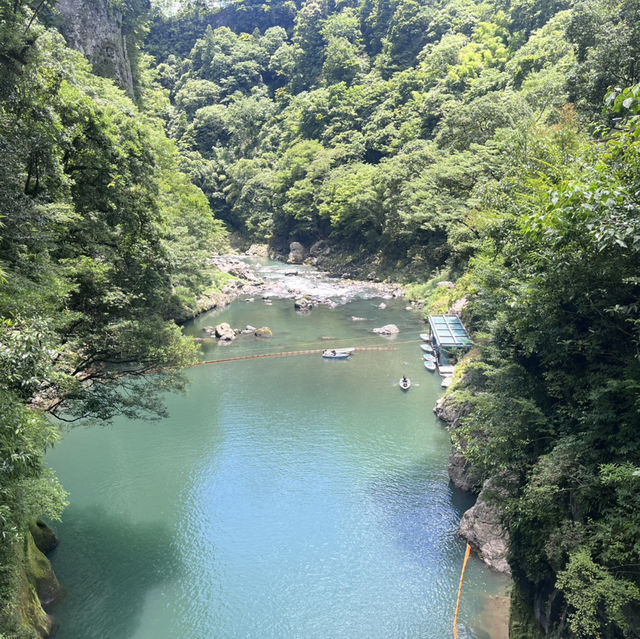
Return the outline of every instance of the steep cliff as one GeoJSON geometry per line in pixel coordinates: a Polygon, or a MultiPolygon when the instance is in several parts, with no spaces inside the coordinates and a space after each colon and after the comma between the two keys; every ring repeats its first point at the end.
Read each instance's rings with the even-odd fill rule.
{"type": "Polygon", "coordinates": [[[92,64],[95,74],[113,79],[130,97],[134,97],[134,85],[128,39],[123,29],[123,13],[112,7],[107,0],[58,0],[57,7],[62,19],[59,27],[69,46],[83,53],[92,64]]]}
{"type": "MultiPolygon", "coordinates": [[[[476,504],[464,513],[458,532],[472,547],[489,567],[504,574],[511,575],[511,569],[506,559],[509,539],[508,532],[503,524],[503,510],[500,503],[505,496],[504,489],[495,487],[490,479],[482,483],[480,473],[469,462],[464,453],[465,442],[458,437],[458,447],[453,446],[449,461],[449,475],[452,482],[456,487],[469,492],[477,492],[482,485],[476,504]]],[[[470,410],[469,404],[459,399],[453,388],[438,400],[434,408],[435,414],[446,423],[450,433],[455,431],[460,419],[468,415],[470,410]]]]}

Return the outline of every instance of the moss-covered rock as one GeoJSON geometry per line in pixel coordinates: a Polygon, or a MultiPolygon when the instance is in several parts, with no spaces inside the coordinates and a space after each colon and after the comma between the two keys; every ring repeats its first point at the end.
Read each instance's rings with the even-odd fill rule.
{"type": "Polygon", "coordinates": [[[52,619],[44,610],[38,597],[36,589],[30,581],[26,571],[20,575],[19,586],[19,591],[17,599],[17,615],[19,622],[19,637],[26,639],[46,638],[50,636],[53,623],[52,619]]]}
{"type": "Polygon", "coordinates": [[[27,533],[26,570],[29,581],[34,588],[40,601],[45,608],[51,605],[61,597],[62,593],[62,589],[54,572],[51,563],[43,553],[38,549],[31,533],[27,533]]]}
{"type": "Polygon", "coordinates": [[[57,547],[59,541],[52,529],[44,522],[40,520],[36,520],[30,524],[30,531],[36,546],[41,552],[47,554],[57,547]]]}
{"type": "Polygon", "coordinates": [[[10,605],[2,612],[0,634],[7,632],[7,636],[23,639],[39,639],[49,637],[53,626],[53,619],[46,612],[43,606],[49,606],[61,597],[62,589],[47,558],[38,548],[31,533],[27,531],[24,538],[24,543],[16,543],[12,555],[14,559],[12,571],[12,581],[15,594],[10,605]]]}
{"type": "Polygon", "coordinates": [[[262,327],[255,330],[254,335],[257,337],[269,338],[273,336],[273,333],[270,328],[266,327],[262,327]]]}

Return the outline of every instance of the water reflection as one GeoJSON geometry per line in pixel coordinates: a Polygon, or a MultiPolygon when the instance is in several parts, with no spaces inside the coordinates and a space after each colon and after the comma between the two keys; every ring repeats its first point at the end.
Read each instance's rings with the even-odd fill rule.
{"type": "Polygon", "coordinates": [[[65,528],[61,544],[52,555],[57,575],[65,590],[64,603],[51,611],[56,619],[55,639],[127,639],[135,635],[141,620],[144,601],[149,591],[175,580],[182,570],[180,554],[176,552],[175,540],[171,530],[162,522],[141,522],[125,516],[119,516],[99,506],[81,508],[70,506],[65,514],[65,520],[70,522],[65,528]],[[64,552],[64,562],[57,562],[55,556],[64,552]],[[82,616],[70,616],[77,610],[82,610],[82,616]]]}

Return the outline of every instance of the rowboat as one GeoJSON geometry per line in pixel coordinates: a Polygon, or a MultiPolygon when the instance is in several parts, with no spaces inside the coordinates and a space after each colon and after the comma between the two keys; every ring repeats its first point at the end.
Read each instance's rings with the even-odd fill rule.
{"type": "Polygon", "coordinates": [[[437,358],[435,355],[427,353],[424,353],[423,355],[423,359],[426,361],[430,362],[437,363],[437,358]]]}
{"type": "Polygon", "coordinates": [[[399,385],[401,389],[401,390],[405,391],[409,389],[411,386],[411,380],[408,378],[404,378],[404,377],[399,381],[399,385]]]}
{"type": "Polygon", "coordinates": [[[429,353],[433,353],[433,348],[430,344],[422,343],[419,345],[423,352],[429,353]]]}
{"type": "Polygon", "coordinates": [[[330,350],[324,350],[322,353],[322,357],[326,359],[346,359],[350,357],[351,353],[350,351],[344,351],[346,350],[340,351],[332,349],[330,350]]]}
{"type": "Polygon", "coordinates": [[[419,334],[419,336],[423,341],[428,342],[430,341],[431,337],[428,333],[423,333],[419,334]]]}
{"type": "Polygon", "coordinates": [[[426,360],[425,359],[424,364],[425,368],[430,371],[435,371],[436,369],[436,363],[432,361],[426,360]]]}

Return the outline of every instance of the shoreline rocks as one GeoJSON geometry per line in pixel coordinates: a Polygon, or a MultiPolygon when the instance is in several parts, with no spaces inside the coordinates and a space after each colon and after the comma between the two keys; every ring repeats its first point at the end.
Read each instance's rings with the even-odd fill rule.
{"type": "MultiPolygon", "coordinates": [[[[246,297],[246,302],[261,298],[266,305],[271,304],[271,298],[290,299],[299,306],[296,310],[306,311],[318,305],[325,305],[332,308],[349,301],[360,295],[388,299],[405,296],[402,287],[397,284],[346,279],[337,281],[330,273],[308,268],[294,269],[247,263],[241,254],[212,256],[211,264],[221,271],[236,278],[224,286],[222,292],[209,295],[199,301],[199,313],[224,307],[236,299],[246,297]],[[265,277],[261,277],[260,270],[264,273],[265,277]]],[[[330,250],[325,244],[320,243],[313,251],[323,253],[330,250]]],[[[252,247],[252,252],[243,256],[253,255],[262,256],[261,247],[252,247]]],[[[191,318],[180,318],[184,321],[191,318]]]]}
{"type": "Polygon", "coordinates": [[[295,241],[290,243],[288,256],[287,263],[294,264],[302,264],[305,260],[307,256],[307,251],[305,247],[300,243],[295,241]]]}
{"type": "Polygon", "coordinates": [[[503,511],[498,502],[507,496],[506,490],[496,487],[494,479],[488,479],[484,483],[475,505],[463,514],[459,527],[458,532],[471,546],[485,563],[494,570],[511,577],[511,570],[506,558],[508,547],[509,535],[502,522],[503,511]]]}
{"type": "MultiPolygon", "coordinates": [[[[488,479],[483,483],[475,504],[463,514],[457,533],[465,539],[491,569],[511,577],[511,570],[506,558],[509,540],[508,532],[502,522],[503,510],[499,502],[507,496],[504,488],[497,487],[495,479],[488,479]]],[[[464,455],[464,441],[462,441],[462,450],[453,443],[448,466],[449,477],[454,486],[466,492],[476,492],[480,486],[481,476],[464,455]]],[[[456,401],[454,393],[447,393],[438,399],[433,410],[437,417],[445,422],[449,431],[455,431],[460,419],[469,414],[470,406],[463,402],[456,401]]]]}

